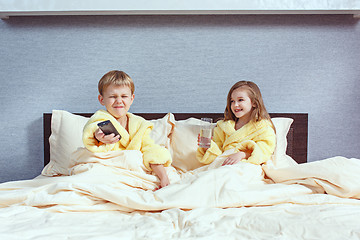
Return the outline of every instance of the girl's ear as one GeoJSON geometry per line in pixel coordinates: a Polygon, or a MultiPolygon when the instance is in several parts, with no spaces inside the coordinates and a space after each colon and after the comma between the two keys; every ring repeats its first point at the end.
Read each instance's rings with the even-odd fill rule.
{"type": "Polygon", "coordinates": [[[258,106],[257,101],[252,101],[253,103],[252,102],[252,107],[255,108],[258,106]]]}
{"type": "Polygon", "coordinates": [[[103,98],[103,97],[100,93],[98,96],[98,99],[101,105],[104,105],[103,98]]]}

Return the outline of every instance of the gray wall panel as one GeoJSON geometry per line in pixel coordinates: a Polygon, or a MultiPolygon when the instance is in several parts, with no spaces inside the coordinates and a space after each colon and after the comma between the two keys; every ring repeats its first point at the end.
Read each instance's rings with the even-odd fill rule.
{"type": "Polygon", "coordinates": [[[43,159],[42,136],[42,113],[57,109],[63,109],[72,112],[92,112],[101,107],[97,100],[97,82],[104,73],[113,69],[122,69],[132,76],[136,85],[136,98],[131,110],[137,112],[223,112],[227,91],[236,81],[245,79],[255,81],[260,86],[269,112],[309,112],[309,161],[314,161],[337,155],[360,158],[360,150],[358,142],[360,138],[360,108],[359,104],[360,76],[360,26],[358,20],[348,15],[221,15],[187,16],[80,16],[14,17],[0,21],[0,108],[3,114],[1,118],[2,126],[0,160],[2,167],[0,181],[27,179],[40,174],[43,159]]]}

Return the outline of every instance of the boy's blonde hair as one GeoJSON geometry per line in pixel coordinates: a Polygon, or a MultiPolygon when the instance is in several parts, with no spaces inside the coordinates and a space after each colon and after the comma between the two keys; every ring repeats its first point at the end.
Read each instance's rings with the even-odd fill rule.
{"type": "Polygon", "coordinates": [[[256,84],[250,81],[239,81],[233,85],[229,91],[227,98],[227,105],[224,114],[224,120],[232,120],[236,121],[237,119],[231,109],[231,96],[234,90],[239,89],[237,88],[242,88],[246,90],[248,94],[252,104],[254,105],[251,115],[251,121],[257,122],[263,119],[269,120],[272,124],[273,129],[275,130],[275,128],[271,120],[271,118],[266,109],[263,100],[260,89],[259,88],[256,84]]]}
{"type": "Polygon", "coordinates": [[[114,70],[112,71],[110,71],[103,76],[100,80],[98,84],[98,88],[100,95],[103,95],[103,92],[105,88],[111,84],[114,84],[120,86],[126,86],[130,88],[131,89],[131,93],[134,94],[135,88],[133,81],[129,75],[122,71],[114,70]]]}

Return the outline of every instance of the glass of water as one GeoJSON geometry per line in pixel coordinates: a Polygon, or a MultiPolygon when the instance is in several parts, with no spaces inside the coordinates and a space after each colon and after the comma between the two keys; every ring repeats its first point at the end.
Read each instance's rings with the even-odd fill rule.
{"type": "Polygon", "coordinates": [[[213,122],[212,118],[201,118],[202,124],[201,122],[200,134],[200,138],[199,147],[204,148],[210,148],[212,136],[212,122],[213,122]]]}

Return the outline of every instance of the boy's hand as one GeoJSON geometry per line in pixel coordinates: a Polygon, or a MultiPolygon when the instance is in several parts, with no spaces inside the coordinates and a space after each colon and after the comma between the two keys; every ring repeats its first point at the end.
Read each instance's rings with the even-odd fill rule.
{"type": "Polygon", "coordinates": [[[164,167],[162,164],[150,164],[150,166],[159,179],[160,181],[160,186],[153,191],[155,191],[161,188],[168,186],[170,183],[168,176],[164,167]]]}
{"type": "Polygon", "coordinates": [[[168,178],[168,176],[166,176],[161,179],[160,180],[160,188],[162,188],[167,186],[171,183],[170,182],[168,178]]]}
{"type": "Polygon", "coordinates": [[[156,191],[160,189],[169,185],[170,185],[170,182],[167,176],[164,178],[160,179],[160,186],[159,186],[152,191],[156,191]]]}
{"type": "Polygon", "coordinates": [[[113,134],[106,135],[102,132],[100,128],[98,128],[95,132],[95,137],[97,140],[106,144],[112,144],[118,142],[120,137],[121,136],[113,134]]]}

